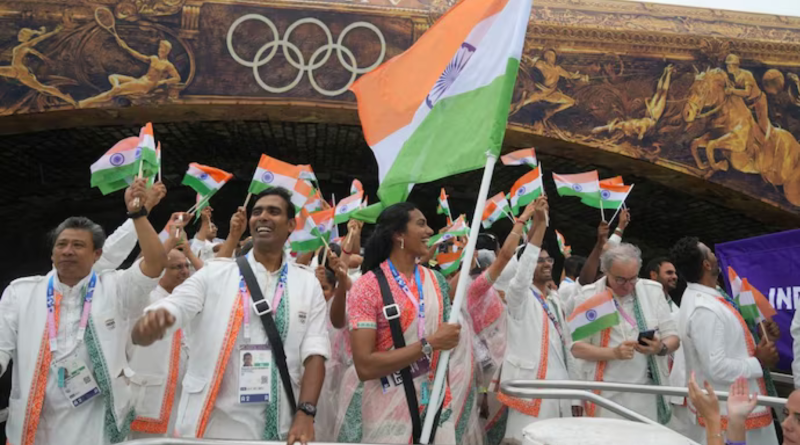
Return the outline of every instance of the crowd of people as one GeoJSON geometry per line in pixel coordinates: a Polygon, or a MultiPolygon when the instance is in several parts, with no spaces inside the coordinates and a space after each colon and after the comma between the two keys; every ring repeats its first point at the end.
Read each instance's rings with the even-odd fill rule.
{"type": "MultiPolygon", "coordinates": [[[[622,240],[631,218],[627,208],[610,237],[608,223],[599,223],[596,245],[586,257],[566,253],[563,276],[553,276],[554,259],[544,242],[549,226],[547,197],[538,198],[524,209],[502,244],[484,233],[471,265],[460,325],[448,323],[460,273],[443,276],[437,268],[435,256],[459,239],[429,246],[433,232],[424,214],[410,201],[386,207],[362,248],[362,221],[350,220],[344,240],[312,252],[290,252],[287,241],[296,224],[295,207],[287,190],[271,187],[253,198],[250,210],[242,207],[231,217],[228,237],[219,239],[210,207],[199,213],[200,227],[191,241],[186,233],[193,215],[175,212],[159,235],[147,217],[167,192],[160,182],[149,188],[138,178],[124,193],[128,220],[107,238],[103,229],[85,217],[70,217],[52,231],[52,270],[43,275],[16,279],[4,290],[0,304],[0,374],[13,362],[13,380],[6,431],[10,445],[119,443],[127,439],[165,436],[298,442],[417,443],[429,407],[436,409],[432,443],[489,445],[522,442],[524,429],[537,421],[562,417],[617,417],[606,409],[582,401],[515,398],[499,392],[500,383],[520,379],[578,380],[689,387],[690,398],[603,391],[600,395],[702,443],[778,444],[772,411],[755,405],[753,395],[776,395],[768,369],[778,361],[774,342],[780,334],[775,323],[747,324],[736,303],[719,285],[720,269],[713,251],[695,237],[679,240],[668,257],[652,259],[642,271],[641,250],[622,240]],[[451,351],[442,404],[430,400],[442,351],[451,351]],[[618,314],[619,321],[587,333],[585,328],[608,311],[618,314]],[[670,297],[680,276],[689,284],[678,303],[670,297]],[[142,253],[129,269],[118,269],[138,244],[142,253]],[[713,392],[730,390],[731,397],[721,406],[713,392]]],[[[782,443],[800,443],[800,394],[794,392],[787,403],[782,443]]]]}

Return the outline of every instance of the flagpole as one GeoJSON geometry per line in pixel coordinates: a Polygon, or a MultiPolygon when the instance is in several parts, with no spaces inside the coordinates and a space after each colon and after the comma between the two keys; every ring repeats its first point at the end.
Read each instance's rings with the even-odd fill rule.
{"type": "Polygon", "coordinates": [[[199,207],[203,204],[207,203],[211,196],[213,196],[213,193],[206,196],[190,208],[186,213],[194,214],[199,207]]]}
{"type": "Polygon", "coordinates": [[[508,217],[513,221],[511,222],[516,223],[516,218],[511,214],[506,211],[505,208],[501,208],[501,210],[504,214],[504,215],[508,217]]]}
{"type": "Polygon", "coordinates": [[[252,193],[248,193],[248,194],[244,203],[243,206],[246,210],[250,199],[251,199],[252,195],[252,193]]]}
{"type": "Polygon", "coordinates": [[[605,216],[604,214],[603,201],[602,192],[598,192],[599,194],[599,203],[601,212],[601,216],[602,222],[606,222],[605,216]]]}
{"type": "MultiPolygon", "coordinates": [[[[617,215],[619,211],[622,207],[625,207],[625,201],[623,200],[622,204],[618,207],[609,223],[609,225],[613,222],[617,215]]],[[[633,189],[635,185],[636,184],[631,184],[630,189],[629,189],[627,194],[626,194],[625,198],[626,200],[630,193],[633,189]]],[[[602,196],[601,198],[601,206],[602,204],[602,196]]]]}
{"type": "MultiPolygon", "coordinates": [[[[545,191],[544,184],[544,180],[543,165],[540,161],[538,165],[539,171],[539,175],[541,182],[541,189],[542,195],[546,197],[547,196],[545,191]]],[[[549,211],[545,216],[546,227],[549,227],[549,211]]]]}
{"type": "MultiPolygon", "coordinates": [[[[142,178],[143,174],[143,152],[140,158],[138,176],[137,174],[137,179],[142,178]]],[[[140,198],[136,197],[133,203],[134,207],[138,207],[140,202],[140,198]]]]}
{"type": "MultiPolygon", "coordinates": [[[[487,151],[487,161],[485,165],[467,244],[462,260],[456,294],[451,307],[449,323],[459,323],[461,309],[463,305],[468,285],[469,272],[481,224],[482,215],[486,202],[497,156],[487,151]]],[[[426,414],[420,439],[420,444],[427,444],[432,442],[431,434],[434,420],[439,407],[443,401],[443,390],[451,351],[444,351],[440,354],[430,399],[430,404],[426,414]]]]}

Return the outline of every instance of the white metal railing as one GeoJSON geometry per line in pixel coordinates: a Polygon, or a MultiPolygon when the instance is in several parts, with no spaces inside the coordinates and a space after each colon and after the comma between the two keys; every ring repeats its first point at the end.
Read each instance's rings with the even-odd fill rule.
{"type": "MultiPolygon", "coordinates": [[[[658,386],[603,382],[566,380],[515,380],[501,383],[501,391],[511,396],[521,398],[541,398],[536,391],[541,390],[562,390],[591,391],[595,390],[649,394],[680,397],[688,397],[688,389],[680,387],[658,386]]],[[[765,396],[758,396],[758,405],[768,406],[779,410],[784,407],[787,399],[765,396]]],[[[720,401],[725,401],[728,397],[728,392],[714,391],[720,401]]]]}
{"type": "MultiPolygon", "coordinates": [[[[123,442],[126,445],[240,445],[286,445],[287,441],[259,441],[237,440],[205,439],[170,438],[153,438],[151,439],[142,439],[123,442]]],[[[314,445],[339,445],[339,444],[323,442],[313,442],[314,445]]],[[[372,444],[361,444],[364,445],[374,445],[372,444]]]]}

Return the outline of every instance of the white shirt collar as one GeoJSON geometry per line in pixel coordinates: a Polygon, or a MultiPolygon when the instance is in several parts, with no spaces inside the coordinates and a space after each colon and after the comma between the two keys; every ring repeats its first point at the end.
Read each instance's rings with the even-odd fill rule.
{"type": "Polygon", "coordinates": [[[282,268],[287,262],[286,254],[284,250],[282,257],[281,266],[276,271],[272,272],[267,271],[265,267],[262,264],[255,260],[253,251],[251,250],[246,256],[248,261],[253,269],[257,272],[262,273],[273,276],[277,276],[280,272],[282,268]]]}
{"type": "Polygon", "coordinates": [[[62,297],[68,297],[76,293],[80,293],[75,291],[83,288],[87,284],[90,277],[92,273],[91,273],[82,279],[74,286],[69,286],[61,282],[60,281],[57,270],[53,267],[52,274],[53,272],[55,290],[62,293],[62,297]]]}
{"type": "Polygon", "coordinates": [[[691,290],[701,292],[710,295],[714,297],[721,297],[720,293],[714,288],[709,287],[698,283],[687,283],[687,290],[691,290]]]}

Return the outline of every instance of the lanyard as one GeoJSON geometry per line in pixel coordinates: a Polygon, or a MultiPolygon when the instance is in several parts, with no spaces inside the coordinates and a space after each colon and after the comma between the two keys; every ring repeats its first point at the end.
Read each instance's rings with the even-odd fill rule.
{"type": "MultiPolygon", "coordinates": [[[[50,351],[54,352],[58,350],[57,337],[57,332],[58,328],[55,319],[55,311],[61,308],[56,308],[56,293],[54,283],[54,276],[51,276],[48,283],[47,294],[47,311],[48,309],[47,321],[50,351]]],[[[84,291],[84,302],[77,338],[77,344],[80,344],[83,340],[88,322],[92,304],[93,296],[97,280],[95,272],[93,272],[88,284],[84,291]]],[[[59,291],[59,300],[61,296],[59,291]]]]}
{"type": "MultiPolygon", "coordinates": [[[[243,276],[240,274],[239,292],[243,310],[244,337],[247,341],[251,338],[250,317],[250,308],[252,299],[249,291],[247,287],[243,276]]],[[[277,311],[277,308],[280,303],[286,287],[288,272],[287,264],[284,263],[280,271],[279,280],[275,290],[271,304],[272,311],[277,311]]]]}
{"type": "Polygon", "coordinates": [[[390,259],[387,261],[394,278],[398,285],[417,310],[418,314],[418,338],[420,339],[424,338],[425,328],[425,314],[424,295],[422,287],[419,269],[419,266],[415,266],[415,280],[419,298],[418,302],[401,275],[394,266],[390,259]]]}
{"type": "Polygon", "coordinates": [[[619,304],[616,298],[613,298],[613,300],[617,310],[622,316],[633,328],[639,330],[638,325],[630,316],[619,304]]]}
{"type": "Polygon", "coordinates": [[[531,289],[534,295],[542,306],[546,314],[551,321],[555,327],[563,343],[563,335],[560,323],[559,322],[555,315],[551,310],[548,304],[544,298],[536,289],[531,289]]]}

